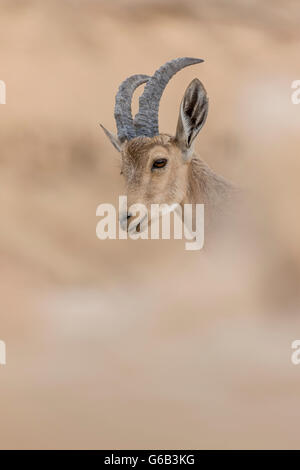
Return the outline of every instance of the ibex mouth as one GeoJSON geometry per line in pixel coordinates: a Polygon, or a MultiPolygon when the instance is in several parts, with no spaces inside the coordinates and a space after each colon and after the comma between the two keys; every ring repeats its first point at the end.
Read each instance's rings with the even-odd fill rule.
{"type": "Polygon", "coordinates": [[[120,227],[124,232],[131,233],[140,233],[144,231],[146,227],[144,224],[143,224],[147,217],[147,213],[142,216],[138,217],[133,217],[133,216],[129,214],[129,215],[125,214],[124,216],[120,217],[120,227]]]}

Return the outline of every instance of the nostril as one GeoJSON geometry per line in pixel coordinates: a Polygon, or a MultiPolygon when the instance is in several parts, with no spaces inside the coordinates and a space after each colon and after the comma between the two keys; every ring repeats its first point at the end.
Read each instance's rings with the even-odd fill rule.
{"type": "Polygon", "coordinates": [[[129,213],[127,213],[127,220],[131,218],[132,215],[129,213]]]}

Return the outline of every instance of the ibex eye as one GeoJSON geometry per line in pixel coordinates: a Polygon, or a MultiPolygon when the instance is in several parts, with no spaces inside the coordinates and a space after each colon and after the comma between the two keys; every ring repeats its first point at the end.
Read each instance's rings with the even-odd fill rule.
{"type": "Polygon", "coordinates": [[[167,159],[161,158],[163,159],[158,159],[153,162],[152,169],[158,168],[162,168],[165,167],[166,163],[167,163],[167,159]]]}

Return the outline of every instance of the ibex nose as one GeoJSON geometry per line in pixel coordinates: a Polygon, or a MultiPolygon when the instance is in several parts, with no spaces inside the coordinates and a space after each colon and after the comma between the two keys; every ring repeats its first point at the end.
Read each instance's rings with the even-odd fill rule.
{"type": "Polygon", "coordinates": [[[127,220],[131,218],[132,216],[132,214],[128,213],[127,214],[127,220]]]}

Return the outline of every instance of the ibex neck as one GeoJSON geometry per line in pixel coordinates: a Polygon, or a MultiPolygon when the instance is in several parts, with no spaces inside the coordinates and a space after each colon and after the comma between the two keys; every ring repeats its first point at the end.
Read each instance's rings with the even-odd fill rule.
{"type": "Polygon", "coordinates": [[[208,207],[218,209],[225,205],[233,191],[234,187],[221,176],[216,174],[207,164],[195,155],[193,155],[190,165],[188,175],[188,184],[186,201],[184,202],[193,204],[198,203],[205,203],[208,207]]]}

